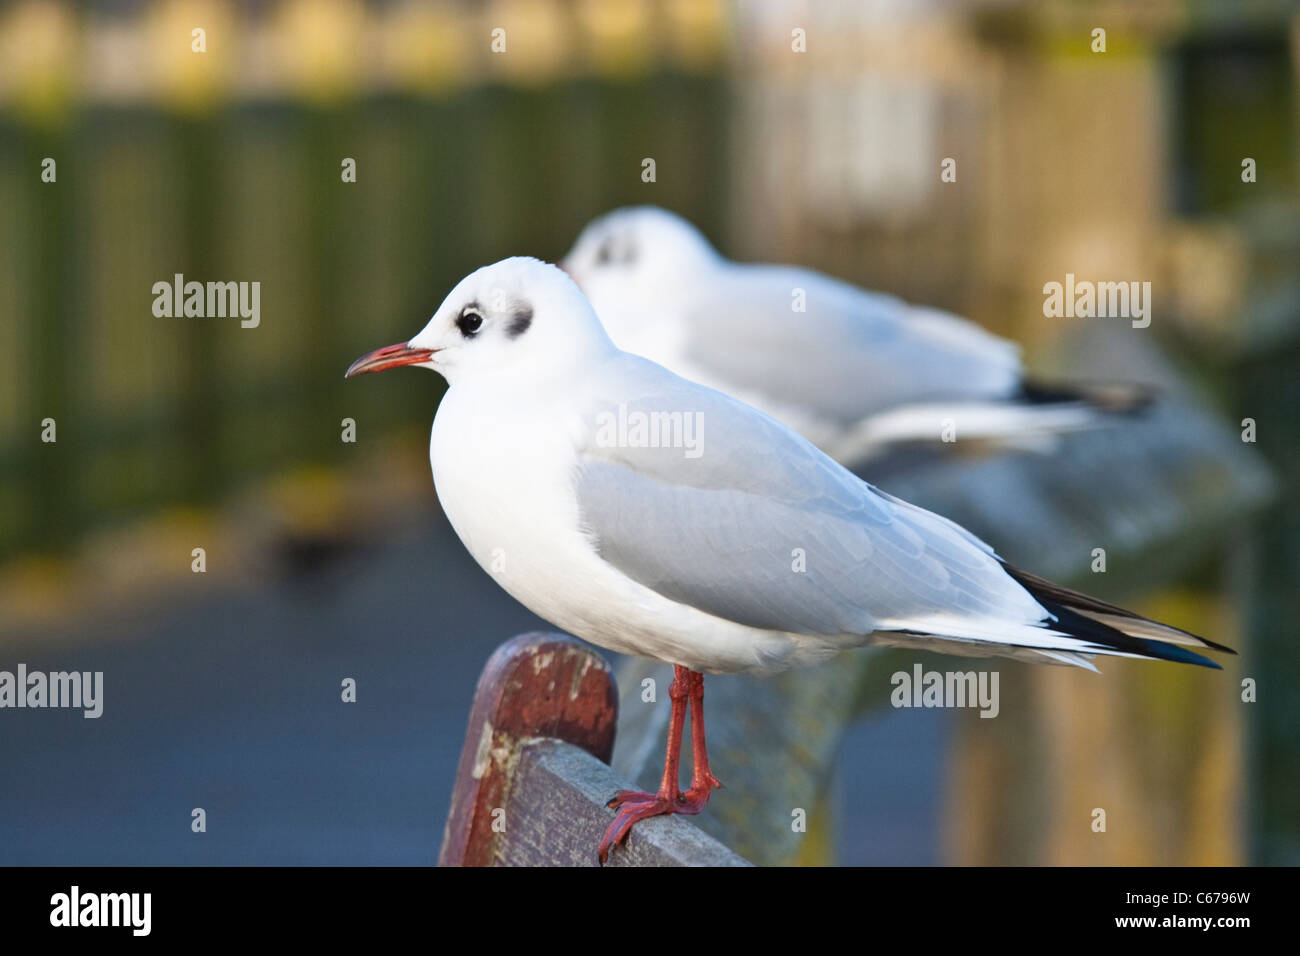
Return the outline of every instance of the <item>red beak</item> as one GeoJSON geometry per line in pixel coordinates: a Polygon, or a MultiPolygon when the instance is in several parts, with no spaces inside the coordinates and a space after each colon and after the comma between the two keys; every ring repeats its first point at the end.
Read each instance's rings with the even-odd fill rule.
{"type": "Polygon", "coordinates": [[[402,366],[426,362],[438,349],[414,348],[404,342],[375,350],[357,359],[349,368],[345,374],[345,379],[367,373],[383,371],[402,366]]]}

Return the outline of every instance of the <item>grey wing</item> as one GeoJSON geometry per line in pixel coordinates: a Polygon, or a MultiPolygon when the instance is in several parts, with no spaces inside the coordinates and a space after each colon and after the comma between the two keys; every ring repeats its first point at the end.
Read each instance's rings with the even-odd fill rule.
{"type": "Polygon", "coordinates": [[[821,416],[848,424],[897,405],[919,402],[1003,398],[1019,385],[1021,370],[1018,347],[948,313],[912,306],[892,296],[866,291],[809,270],[781,266],[732,264],[696,293],[688,310],[685,357],[736,392],[763,394],[782,405],[812,408],[821,416]]]}
{"type": "Polygon", "coordinates": [[[650,363],[627,357],[656,371],[661,379],[647,393],[622,402],[624,418],[668,412],[699,416],[698,456],[689,458],[684,449],[588,441],[581,451],[574,481],[583,528],[601,556],[632,579],[673,600],[741,624],[764,629],[817,635],[866,634],[878,628],[904,629],[907,620],[950,614],[964,619],[1031,622],[1043,618],[1044,611],[1005,571],[988,546],[950,521],[877,492],[782,425],[720,393],[677,378],[650,363]]]}

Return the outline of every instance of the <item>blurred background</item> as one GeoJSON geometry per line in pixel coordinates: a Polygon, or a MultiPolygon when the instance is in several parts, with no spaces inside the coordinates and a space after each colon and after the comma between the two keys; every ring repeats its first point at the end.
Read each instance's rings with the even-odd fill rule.
{"type": "MultiPolygon", "coordinates": [[[[510,254],[560,258],[589,218],[625,203],[655,203],[687,215],[732,258],[796,262],[967,316],[1025,344],[1030,367],[1069,376],[1088,320],[1044,319],[1042,284],[1065,276],[1152,281],[1153,325],[1091,345],[1092,371],[1122,378],[1119,356],[1138,337],[1182,397],[1228,435],[1253,418],[1258,440],[1216,454],[1220,469],[1115,550],[1109,574],[1070,581],[1241,649],[1224,674],[1111,662],[1104,677],[1003,663],[1001,717],[864,704],[838,731],[823,799],[833,822],[800,863],[1300,863],[1300,654],[1300,508],[1289,494],[1300,468],[1300,17],[1281,0],[736,2],[717,0],[503,0],[499,2],[23,0],[0,7],[0,669],[104,670],[105,716],[85,721],[77,711],[0,711],[0,864],[430,863],[436,855],[476,676],[494,645],[538,623],[471,563],[436,507],[425,450],[442,379],[415,372],[345,383],[341,373],[358,354],[414,335],[461,275],[510,254]],[[155,318],[152,287],[179,272],[188,279],[261,282],[261,325],[244,330],[236,319],[155,318]],[[1099,800],[1120,823],[1101,841],[1086,825],[1099,800]],[[208,833],[190,833],[191,808],[207,809],[208,833]],[[342,678],[357,679],[357,704],[339,703],[342,678]],[[957,182],[939,181],[943,158],[957,159],[957,182]],[[1257,680],[1257,701],[1241,702],[1241,679],[1257,680]],[[190,570],[195,547],[206,549],[206,572],[190,570]],[[341,441],[343,418],[356,421],[356,442],[341,441]],[[45,418],[57,422],[57,442],[41,441],[45,418]]],[[[913,655],[873,666],[874,696],[913,655]]],[[[1098,485],[1096,500],[1123,512],[1125,496],[1098,485]]],[[[1019,551],[1016,564],[1041,569],[1049,556],[1019,551]]],[[[1002,548],[996,525],[973,530],[1002,548]]]]}

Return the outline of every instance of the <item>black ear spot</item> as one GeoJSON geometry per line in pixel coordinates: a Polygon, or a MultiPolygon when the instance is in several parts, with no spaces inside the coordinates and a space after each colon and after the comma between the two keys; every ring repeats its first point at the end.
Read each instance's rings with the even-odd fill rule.
{"type": "Polygon", "coordinates": [[[532,309],[526,306],[522,306],[514,312],[510,323],[507,329],[508,337],[512,339],[522,335],[530,326],[532,321],[533,315],[532,309]]]}

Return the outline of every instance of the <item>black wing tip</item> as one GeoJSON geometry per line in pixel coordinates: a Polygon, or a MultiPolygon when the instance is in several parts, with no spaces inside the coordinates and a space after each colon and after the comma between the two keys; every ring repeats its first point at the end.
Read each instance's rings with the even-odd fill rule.
{"type": "Polygon", "coordinates": [[[1220,644],[1198,635],[1192,635],[1202,642],[1209,649],[1234,656],[1238,655],[1237,651],[1229,646],[1220,644]]]}
{"type": "MultiPolygon", "coordinates": [[[[1091,642],[1098,651],[1112,650],[1146,659],[1188,664],[1219,670],[1223,667],[1214,660],[1183,645],[1133,635],[1075,612],[1066,606],[1039,599],[1072,636],[1091,642]]],[[[1229,650],[1195,635],[1189,635],[1203,642],[1206,648],[1229,650]]]]}
{"type": "Polygon", "coordinates": [[[1005,571],[1015,580],[1056,619],[1059,626],[1072,636],[1091,643],[1098,651],[1113,650],[1150,659],[1183,663],[1223,670],[1217,662],[1182,645],[1129,634],[1120,629],[1093,619],[1080,611],[1092,610],[1129,618],[1137,622],[1160,624],[1200,642],[1207,649],[1236,655],[1236,650],[1178,628],[1152,621],[1135,613],[1076,592],[1004,564],[1005,571]]]}
{"type": "Polygon", "coordinates": [[[1165,643],[1146,639],[1136,638],[1140,645],[1146,657],[1155,660],[1161,660],[1194,665],[1218,670],[1222,670],[1222,666],[1212,659],[1188,649],[1180,645],[1165,643]]]}
{"type": "Polygon", "coordinates": [[[1071,404],[1085,404],[1110,414],[1141,414],[1155,404],[1157,394],[1151,386],[1130,383],[1059,384],[1026,379],[1022,381],[1016,397],[1021,403],[1032,405],[1071,404]]]}

